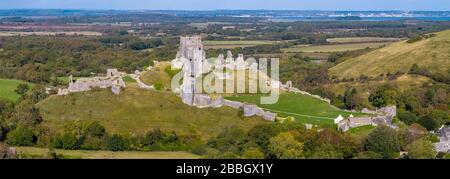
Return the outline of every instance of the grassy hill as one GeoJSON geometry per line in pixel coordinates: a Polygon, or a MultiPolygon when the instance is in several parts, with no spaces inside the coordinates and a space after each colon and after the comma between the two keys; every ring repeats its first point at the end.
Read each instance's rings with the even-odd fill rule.
{"type": "Polygon", "coordinates": [[[260,95],[244,95],[229,97],[227,99],[238,101],[251,103],[256,104],[261,107],[267,110],[275,112],[282,116],[291,116],[295,118],[297,122],[313,124],[319,125],[325,127],[330,127],[334,125],[334,119],[340,115],[347,117],[351,114],[356,115],[361,115],[358,114],[347,112],[339,109],[325,102],[310,96],[300,94],[288,93],[281,93],[278,102],[275,104],[266,105],[260,104],[260,95]]]}
{"type": "Polygon", "coordinates": [[[434,37],[429,38],[410,43],[406,41],[397,42],[355,58],[347,60],[329,70],[330,74],[342,78],[356,78],[362,75],[369,76],[378,76],[382,74],[401,72],[408,72],[412,65],[416,64],[421,68],[425,68],[434,74],[439,73],[444,74],[448,74],[448,69],[450,69],[450,30],[435,33],[434,37]]]}
{"type": "Polygon", "coordinates": [[[25,82],[20,80],[8,79],[0,79],[0,98],[6,99],[8,100],[15,101],[21,96],[15,92],[15,90],[19,84],[25,83],[29,85],[30,89],[33,85],[33,84],[25,82]]]}
{"type": "Polygon", "coordinates": [[[364,83],[359,82],[355,81],[348,82],[332,83],[324,86],[330,89],[337,94],[343,94],[348,89],[352,88],[356,88],[360,92],[364,93],[368,97],[370,93],[375,91],[379,87],[388,85],[394,87],[401,92],[409,89],[420,88],[422,87],[424,83],[430,83],[433,81],[426,77],[415,75],[403,75],[394,80],[389,80],[371,81],[364,83]]]}
{"type": "Polygon", "coordinates": [[[236,125],[244,129],[249,129],[258,124],[266,122],[262,119],[256,117],[248,119],[241,119],[238,114],[238,110],[227,107],[217,108],[210,108],[200,109],[195,107],[191,107],[181,102],[181,99],[172,93],[152,91],[134,88],[130,85],[119,95],[115,95],[109,90],[105,89],[79,93],[73,93],[67,96],[52,96],[38,104],[43,118],[43,125],[47,126],[51,129],[59,130],[63,129],[64,125],[71,121],[97,121],[106,127],[109,132],[125,134],[142,133],[159,127],[164,131],[175,131],[179,134],[199,134],[204,138],[210,138],[221,132],[224,127],[236,125]]]}

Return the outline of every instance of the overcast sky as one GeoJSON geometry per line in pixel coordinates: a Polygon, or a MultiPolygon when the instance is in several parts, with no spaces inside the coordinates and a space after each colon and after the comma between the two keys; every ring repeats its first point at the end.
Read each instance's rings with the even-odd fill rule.
{"type": "Polygon", "coordinates": [[[206,10],[229,9],[259,9],[282,10],[428,10],[441,11],[450,10],[450,0],[0,0],[0,9],[28,8],[73,9],[115,9],[126,10],[130,9],[165,10],[206,10]]]}

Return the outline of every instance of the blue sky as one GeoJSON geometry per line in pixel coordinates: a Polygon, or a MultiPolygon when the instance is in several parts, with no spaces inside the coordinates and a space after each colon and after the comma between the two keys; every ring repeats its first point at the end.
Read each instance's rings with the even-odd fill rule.
{"type": "Polygon", "coordinates": [[[205,10],[228,9],[261,9],[284,10],[433,10],[437,11],[450,10],[450,0],[0,0],[0,9],[26,8],[75,9],[118,9],[122,10],[131,9],[140,9],[157,10],[161,9],[168,10],[205,10]]]}

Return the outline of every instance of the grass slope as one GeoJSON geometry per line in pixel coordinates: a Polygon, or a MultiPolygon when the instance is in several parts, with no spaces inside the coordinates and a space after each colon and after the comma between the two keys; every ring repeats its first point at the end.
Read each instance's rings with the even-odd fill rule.
{"type": "Polygon", "coordinates": [[[351,113],[341,110],[325,102],[309,96],[300,94],[288,93],[281,93],[278,101],[276,104],[266,105],[260,104],[260,95],[245,95],[239,96],[227,97],[227,99],[238,101],[246,102],[256,104],[264,109],[272,111],[277,113],[283,116],[290,116],[295,117],[298,122],[305,123],[314,124],[327,127],[326,126],[330,127],[334,125],[333,119],[337,117],[341,114],[345,117],[349,116],[351,113]]]}
{"type": "Polygon", "coordinates": [[[371,76],[377,76],[381,74],[401,72],[408,72],[413,64],[417,64],[419,67],[428,69],[432,73],[436,73],[447,74],[450,67],[450,30],[439,32],[434,37],[412,43],[408,43],[405,41],[394,43],[385,47],[355,58],[347,60],[329,70],[330,74],[342,78],[355,78],[362,75],[371,76]]]}
{"type": "Polygon", "coordinates": [[[158,127],[165,131],[175,131],[181,135],[197,133],[206,139],[217,135],[223,128],[235,125],[245,129],[249,129],[256,125],[265,122],[260,118],[241,119],[238,115],[238,110],[227,107],[217,108],[209,108],[201,109],[183,104],[180,98],[172,93],[151,91],[134,88],[130,85],[119,95],[115,95],[108,89],[77,93],[73,93],[67,96],[52,96],[38,104],[43,118],[43,124],[54,130],[61,130],[67,122],[74,121],[97,121],[106,127],[109,132],[125,134],[142,133],[158,127]]]}
{"type": "Polygon", "coordinates": [[[171,88],[171,84],[172,76],[166,72],[167,69],[171,69],[171,64],[168,62],[160,62],[151,70],[143,72],[143,73],[140,78],[140,80],[144,83],[148,85],[154,85],[158,83],[162,85],[162,87],[166,89],[170,89],[171,88]]]}
{"type": "Polygon", "coordinates": [[[388,85],[394,87],[398,90],[403,92],[410,89],[421,88],[424,83],[430,83],[432,80],[426,77],[413,75],[403,75],[394,80],[368,81],[370,82],[362,83],[356,81],[348,82],[335,83],[326,85],[325,86],[330,89],[337,94],[343,94],[348,89],[352,88],[356,88],[358,92],[366,94],[368,98],[368,95],[373,92],[377,89],[382,86],[388,85]]]}
{"type": "Polygon", "coordinates": [[[6,99],[8,100],[15,101],[21,96],[15,92],[15,90],[19,84],[25,83],[29,85],[30,89],[32,88],[33,84],[19,80],[9,79],[0,79],[0,98],[6,99]]]}
{"type": "MultiPolygon", "coordinates": [[[[58,154],[62,154],[64,158],[69,159],[196,159],[200,158],[199,156],[191,153],[185,152],[141,152],[131,151],[123,152],[101,151],[97,151],[75,150],[65,150],[57,149],[54,151],[58,154]]],[[[41,158],[47,155],[49,150],[45,148],[25,147],[16,147],[19,156],[26,158],[41,158]]]]}

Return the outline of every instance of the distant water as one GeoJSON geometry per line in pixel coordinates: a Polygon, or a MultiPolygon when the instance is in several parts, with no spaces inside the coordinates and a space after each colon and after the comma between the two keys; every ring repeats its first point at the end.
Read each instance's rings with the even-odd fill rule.
{"type": "Polygon", "coordinates": [[[362,17],[358,20],[339,20],[333,17],[275,17],[270,19],[271,21],[282,22],[303,21],[388,21],[409,20],[415,20],[436,21],[450,21],[450,16],[448,17],[362,17]]]}

